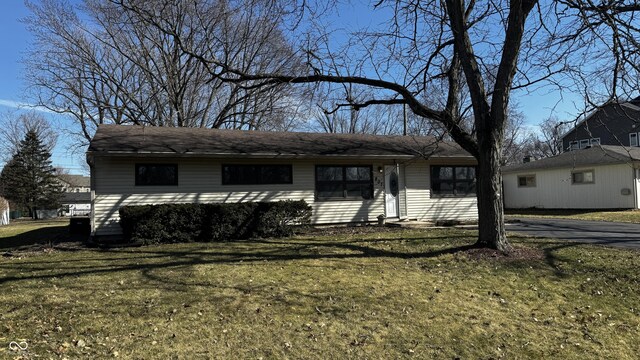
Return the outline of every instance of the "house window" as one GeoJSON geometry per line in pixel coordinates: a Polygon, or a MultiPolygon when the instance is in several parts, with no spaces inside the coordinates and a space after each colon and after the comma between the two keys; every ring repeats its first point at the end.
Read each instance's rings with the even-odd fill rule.
{"type": "Polygon", "coordinates": [[[575,150],[579,149],[579,142],[577,141],[571,141],[570,144],[570,150],[575,150]]]}
{"type": "Polygon", "coordinates": [[[590,140],[588,139],[582,139],[581,138],[579,146],[581,150],[588,147],[590,143],[590,140]]]}
{"type": "Polygon", "coordinates": [[[161,185],[178,186],[178,168],[177,164],[135,164],[135,186],[159,186],[161,185]]]}
{"type": "Polygon", "coordinates": [[[590,184],[594,183],[594,170],[585,170],[583,171],[578,171],[572,172],[572,184],[590,184]]]}
{"type": "Polygon", "coordinates": [[[629,142],[630,146],[634,146],[636,147],[639,145],[638,142],[638,133],[630,133],[629,136],[629,142]]]}
{"type": "Polygon", "coordinates": [[[595,146],[600,145],[600,138],[592,138],[591,141],[591,146],[595,146]]]}
{"type": "Polygon", "coordinates": [[[372,166],[341,166],[333,165],[329,166],[319,165],[316,168],[316,199],[320,200],[333,199],[369,199],[373,198],[372,166]]]}
{"type": "Polygon", "coordinates": [[[523,176],[518,176],[518,187],[536,187],[536,179],[535,175],[521,175],[523,176]]]}
{"type": "Polygon", "coordinates": [[[476,171],[475,167],[461,166],[431,166],[431,193],[435,195],[441,195],[464,196],[471,194],[475,194],[476,190],[476,171]]]}
{"type": "Polygon", "coordinates": [[[267,165],[263,164],[259,165],[233,164],[222,164],[222,185],[254,185],[277,184],[292,184],[292,165],[267,165]]]}

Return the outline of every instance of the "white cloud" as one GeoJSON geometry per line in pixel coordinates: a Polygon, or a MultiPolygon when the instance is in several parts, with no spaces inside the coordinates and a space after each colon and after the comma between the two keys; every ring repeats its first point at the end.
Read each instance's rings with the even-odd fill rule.
{"type": "Polygon", "coordinates": [[[2,106],[22,110],[26,110],[24,109],[47,113],[55,114],[57,113],[53,111],[44,107],[26,103],[16,101],[7,99],[0,99],[0,106],[2,106]]]}

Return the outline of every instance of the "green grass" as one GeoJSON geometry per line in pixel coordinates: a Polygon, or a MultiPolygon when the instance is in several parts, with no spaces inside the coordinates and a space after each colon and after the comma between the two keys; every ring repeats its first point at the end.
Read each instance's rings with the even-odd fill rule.
{"type": "Polygon", "coordinates": [[[315,358],[489,358],[636,359],[640,353],[640,259],[638,252],[526,238],[511,238],[515,246],[542,248],[542,259],[524,260],[472,256],[463,249],[474,241],[475,232],[451,229],[372,232],[344,232],[302,235],[289,239],[275,239],[209,244],[182,244],[106,250],[55,250],[51,252],[14,252],[14,256],[0,259],[0,358],[20,356],[7,348],[10,341],[27,341],[28,351],[23,357],[149,359],[248,358],[252,359],[315,358]]]}
{"type": "Polygon", "coordinates": [[[640,223],[640,211],[636,210],[616,210],[602,211],[580,210],[567,210],[559,209],[555,210],[535,209],[514,209],[510,210],[506,210],[506,215],[510,217],[524,217],[547,218],[569,219],[580,220],[603,221],[633,223],[640,223]]]}
{"type": "Polygon", "coordinates": [[[0,226],[0,251],[5,251],[17,249],[27,249],[39,244],[47,244],[53,242],[58,242],[71,240],[68,235],[68,230],[69,218],[57,218],[59,219],[41,220],[12,220],[9,226],[0,226]]]}

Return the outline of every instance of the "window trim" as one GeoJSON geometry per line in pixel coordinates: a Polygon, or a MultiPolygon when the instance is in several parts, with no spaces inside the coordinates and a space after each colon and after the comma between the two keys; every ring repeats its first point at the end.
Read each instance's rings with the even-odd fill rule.
{"type": "Polygon", "coordinates": [[[517,180],[518,188],[533,188],[537,187],[536,174],[522,174],[524,175],[519,175],[517,176],[517,180]],[[531,185],[527,183],[526,185],[521,185],[520,180],[522,178],[526,179],[529,178],[533,178],[533,184],[531,185]]]}
{"type": "Polygon", "coordinates": [[[353,164],[344,165],[334,164],[315,164],[314,183],[314,201],[369,201],[375,199],[375,190],[373,180],[374,176],[373,165],[353,164]],[[341,183],[343,196],[341,197],[318,197],[318,183],[341,183]],[[318,167],[338,167],[342,168],[342,180],[338,181],[318,181],[318,167]],[[346,169],[350,167],[365,167],[369,169],[370,178],[368,181],[364,180],[346,180],[346,169]],[[363,184],[366,183],[370,186],[371,192],[369,199],[361,196],[347,196],[347,184],[363,184]]]}
{"type": "Polygon", "coordinates": [[[584,149],[590,146],[590,139],[582,139],[580,140],[579,141],[579,147],[580,149],[584,149]]]}
{"type": "Polygon", "coordinates": [[[153,187],[158,186],[178,186],[179,182],[179,168],[177,163],[135,163],[135,169],[134,178],[135,186],[144,186],[142,187],[151,186],[153,187]],[[175,183],[168,184],[162,183],[164,184],[148,184],[140,183],[138,176],[139,168],[143,166],[151,167],[154,166],[160,166],[175,167],[175,183]]]}
{"type": "Polygon", "coordinates": [[[293,164],[258,164],[250,163],[246,164],[230,163],[222,163],[221,166],[221,185],[226,186],[232,186],[255,185],[288,185],[293,184],[293,164]],[[248,183],[236,183],[225,181],[224,171],[226,166],[255,167],[259,167],[278,166],[287,167],[289,172],[289,182],[262,182],[261,179],[256,178],[256,182],[248,183]]]}
{"type": "Polygon", "coordinates": [[[579,145],[579,141],[570,141],[569,144],[569,151],[575,150],[579,150],[580,149],[579,145]]]}
{"type": "Polygon", "coordinates": [[[429,165],[429,177],[430,182],[429,186],[430,196],[433,198],[455,197],[456,198],[473,197],[477,196],[477,166],[471,165],[429,165]],[[433,179],[434,181],[433,172],[435,167],[449,167],[453,168],[453,177],[451,181],[453,182],[453,193],[449,194],[440,194],[434,193],[433,186],[433,179]],[[474,168],[474,175],[475,175],[473,183],[475,183],[476,185],[475,191],[463,194],[456,194],[456,175],[456,168],[474,168]]]}
{"type": "Polygon", "coordinates": [[[634,132],[630,133],[629,134],[629,143],[631,147],[636,147],[640,146],[639,140],[638,137],[638,133],[634,132]],[[632,142],[632,135],[635,139],[635,146],[632,142]]]}
{"type": "Polygon", "coordinates": [[[599,137],[595,138],[591,138],[590,141],[590,145],[592,146],[596,146],[600,145],[600,141],[601,141],[599,137]]]}
{"type": "MultiPolygon", "coordinates": [[[[577,170],[571,171],[571,184],[574,185],[580,185],[595,184],[595,170],[593,169],[585,169],[583,170],[577,170]],[[587,182],[585,181],[580,182],[576,182],[575,179],[574,175],[576,174],[583,173],[589,173],[589,171],[592,175],[591,176],[592,180],[587,182]]],[[[584,179],[584,174],[583,177],[584,179]]]]}

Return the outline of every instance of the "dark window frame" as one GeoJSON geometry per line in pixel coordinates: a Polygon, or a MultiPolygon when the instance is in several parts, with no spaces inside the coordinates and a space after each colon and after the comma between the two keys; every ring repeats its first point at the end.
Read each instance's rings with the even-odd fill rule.
{"type": "Polygon", "coordinates": [[[221,165],[221,184],[225,186],[252,185],[282,185],[293,184],[293,168],[292,164],[248,164],[226,163],[221,165]],[[248,168],[252,167],[256,173],[252,178],[256,181],[239,182],[241,181],[233,181],[226,178],[225,173],[225,167],[237,167],[248,168]],[[262,168],[267,167],[287,167],[289,181],[269,181],[261,177],[262,173],[262,168]]]}
{"type": "Polygon", "coordinates": [[[179,182],[179,169],[178,164],[172,163],[135,163],[135,175],[134,173],[135,180],[135,186],[178,186],[179,182]],[[173,167],[175,172],[175,178],[173,182],[162,182],[154,183],[142,182],[139,176],[139,169],[142,167],[173,167]]]}
{"type": "Polygon", "coordinates": [[[571,185],[576,185],[595,184],[595,170],[593,169],[587,169],[583,170],[571,171],[571,185]],[[591,173],[591,181],[585,181],[584,178],[584,174],[586,174],[587,173],[591,173]],[[582,174],[582,181],[576,181],[576,175],[579,175],[577,174],[582,174]]]}
{"type": "Polygon", "coordinates": [[[518,187],[530,188],[534,188],[537,187],[536,175],[534,174],[527,174],[523,175],[518,175],[517,178],[518,183],[518,187]],[[523,179],[525,180],[525,184],[521,184],[521,183],[522,178],[523,179]],[[533,181],[529,183],[528,179],[533,179],[533,181]]]}
{"type": "Polygon", "coordinates": [[[430,165],[430,191],[431,197],[475,197],[477,193],[477,166],[463,165],[430,165]],[[453,174],[451,179],[437,179],[435,183],[450,182],[452,183],[452,193],[442,193],[434,191],[434,178],[435,180],[434,174],[436,169],[442,168],[443,167],[448,167],[452,168],[453,174]],[[456,179],[457,168],[474,168],[474,178],[470,181],[466,179],[462,180],[456,179]],[[455,185],[458,183],[463,183],[463,182],[473,186],[473,191],[460,194],[456,193],[458,187],[455,185]]]}
{"type": "Polygon", "coordinates": [[[373,165],[363,165],[353,164],[345,165],[324,164],[320,165],[316,165],[315,168],[314,180],[315,184],[315,201],[355,201],[370,200],[374,199],[374,192],[373,179],[374,175],[373,170],[373,165]],[[323,167],[327,167],[342,168],[342,179],[338,181],[334,181],[318,180],[318,169],[323,167]],[[340,184],[342,188],[342,196],[322,197],[318,196],[318,185],[329,185],[331,184],[340,184]],[[369,172],[369,180],[347,180],[346,172],[348,168],[353,168],[351,167],[362,168],[368,168],[369,172]],[[347,191],[348,185],[367,185],[369,188],[369,197],[357,196],[348,196],[347,191]]]}

